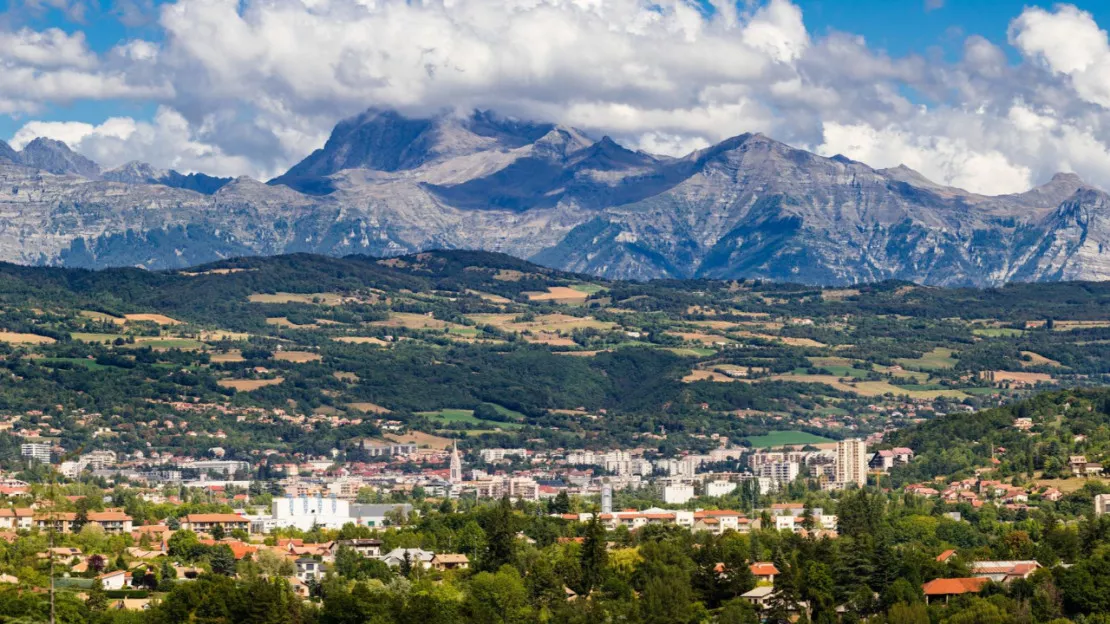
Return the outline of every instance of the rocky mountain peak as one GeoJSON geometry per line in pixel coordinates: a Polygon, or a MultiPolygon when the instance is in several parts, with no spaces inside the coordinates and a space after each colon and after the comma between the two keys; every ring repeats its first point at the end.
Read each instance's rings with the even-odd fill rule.
{"type": "Polygon", "coordinates": [[[0,162],[9,162],[18,164],[20,160],[18,153],[6,142],[0,140],[0,162]]]}
{"type": "Polygon", "coordinates": [[[94,162],[72,151],[64,142],[39,136],[26,145],[19,155],[21,164],[59,175],[71,174],[93,179],[98,178],[100,174],[100,167],[94,162]]]}
{"type": "Polygon", "coordinates": [[[147,163],[139,161],[131,161],[119,167],[103,172],[101,178],[105,180],[131,184],[154,183],[166,175],[165,171],[156,169],[151,165],[147,163]]]}

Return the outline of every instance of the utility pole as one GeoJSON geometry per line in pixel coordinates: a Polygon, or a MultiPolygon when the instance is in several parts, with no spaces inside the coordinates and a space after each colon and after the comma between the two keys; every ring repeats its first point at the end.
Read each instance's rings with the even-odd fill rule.
{"type": "Polygon", "coordinates": [[[57,518],[56,507],[56,491],[55,487],[56,483],[53,470],[51,470],[51,508],[54,512],[47,516],[49,520],[49,578],[50,582],[49,593],[50,612],[49,615],[49,624],[56,624],[55,601],[55,584],[54,567],[56,522],[57,518]]]}

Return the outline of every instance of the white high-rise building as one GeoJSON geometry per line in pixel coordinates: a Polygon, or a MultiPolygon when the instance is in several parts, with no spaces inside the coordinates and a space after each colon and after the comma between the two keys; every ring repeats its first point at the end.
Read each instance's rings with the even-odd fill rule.
{"type": "Polygon", "coordinates": [[[51,459],[51,447],[49,444],[37,443],[23,443],[21,446],[21,454],[23,457],[30,458],[43,463],[50,463],[51,459]]]}
{"type": "Polygon", "coordinates": [[[867,474],[868,458],[865,441],[858,439],[840,440],[837,444],[836,465],[836,481],[842,488],[854,483],[861,487],[865,486],[867,481],[867,474]]]}

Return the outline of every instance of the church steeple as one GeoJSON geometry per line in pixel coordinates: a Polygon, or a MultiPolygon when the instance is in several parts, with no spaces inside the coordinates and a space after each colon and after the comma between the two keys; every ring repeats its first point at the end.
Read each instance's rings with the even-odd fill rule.
{"type": "Polygon", "coordinates": [[[462,482],[462,465],[457,446],[457,441],[453,443],[453,449],[450,461],[449,480],[452,484],[462,482]]]}

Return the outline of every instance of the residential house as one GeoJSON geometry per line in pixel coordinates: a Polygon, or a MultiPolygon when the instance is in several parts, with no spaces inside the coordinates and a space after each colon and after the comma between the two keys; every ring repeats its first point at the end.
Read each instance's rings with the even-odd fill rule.
{"type": "Polygon", "coordinates": [[[318,579],[323,577],[323,564],[318,560],[306,557],[302,557],[297,559],[295,563],[296,567],[296,578],[305,583],[318,579]]]}
{"type": "Polygon", "coordinates": [[[381,540],[375,539],[351,539],[347,540],[338,540],[335,544],[336,550],[339,547],[344,546],[354,550],[364,557],[379,557],[381,554],[381,548],[382,544],[381,540]]]}
{"type": "Polygon", "coordinates": [[[406,554],[410,565],[422,567],[426,569],[430,567],[435,553],[417,548],[397,548],[379,558],[391,567],[398,567],[406,560],[406,554]]]}
{"type": "Polygon", "coordinates": [[[130,583],[130,573],[122,570],[118,570],[102,574],[97,577],[101,582],[104,589],[108,591],[121,590],[127,587],[130,583]]]}
{"type": "Polygon", "coordinates": [[[469,565],[468,557],[464,554],[458,554],[443,553],[434,555],[430,562],[431,568],[442,571],[461,569],[467,569],[469,565]]]}
{"type": "Polygon", "coordinates": [[[220,526],[227,534],[236,529],[249,530],[250,521],[245,518],[236,514],[208,513],[206,514],[188,514],[181,521],[181,528],[193,531],[197,533],[210,533],[215,527],[220,526]]]}
{"type": "Polygon", "coordinates": [[[928,604],[934,601],[942,601],[947,604],[951,597],[972,593],[979,593],[991,579],[985,578],[941,578],[925,583],[922,588],[928,604]]]}
{"type": "Polygon", "coordinates": [[[748,567],[758,583],[768,583],[773,585],[775,576],[780,574],[773,562],[754,562],[748,567]]]}
{"type": "Polygon", "coordinates": [[[14,530],[30,530],[33,525],[33,519],[34,511],[28,508],[0,508],[0,528],[14,530]]]}
{"type": "Polygon", "coordinates": [[[978,561],[971,564],[972,575],[977,578],[987,578],[995,582],[1006,583],[1018,578],[1026,579],[1042,566],[1035,560],[1015,560],[1013,561],[978,561]]]}

